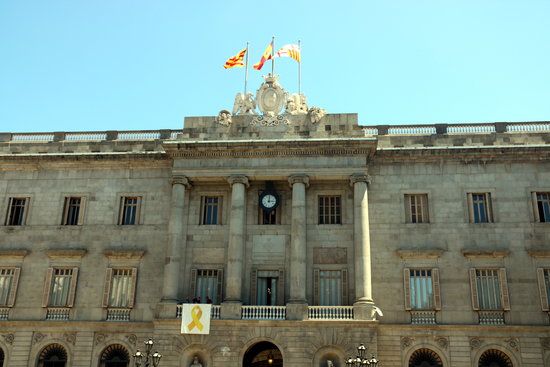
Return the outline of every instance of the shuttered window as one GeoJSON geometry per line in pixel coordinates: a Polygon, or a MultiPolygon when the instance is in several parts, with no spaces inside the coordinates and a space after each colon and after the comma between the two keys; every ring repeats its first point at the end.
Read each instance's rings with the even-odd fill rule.
{"type": "Polygon", "coordinates": [[[405,309],[409,310],[440,310],[441,308],[440,286],[439,279],[439,269],[435,268],[427,269],[414,269],[406,268],[404,271],[405,309]]]}
{"type": "Polygon", "coordinates": [[[103,307],[120,308],[132,308],[134,304],[137,275],[137,268],[108,268],[106,272],[103,303],[103,307]]]}
{"type": "Polygon", "coordinates": [[[533,200],[533,205],[534,209],[535,221],[540,222],[550,222],[550,193],[546,192],[532,192],[533,200]]]}
{"type": "Polygon", "coordinates": [[[474,310],[509,310],[510,306],[506,276],[506,271],[503,267],[499,269],[470,269],[470,279],[471,287],[472,305],[474,310]]]}
{"type": "Polygon", "coordinates": [[[546,268],[538,268],[537,271],[538,282],[539,286],[539,290],[541,305],[543,311],[550,311],[550,269],[546,268]]]}
{"type": "Polygon", "coordinates": [[[83,221],[86,198],[84,197],[66,197],[65,199],[63,217],[62,221],[62,225],[82,225],[83,221]]]}
{"type": "Polygon", "coordinates": [[[75,268],[49,268],[46,280],[45,292],[43,299],[43,306],[46,307],[50,306],[53,307],[73,307],[75,295],[78,272],[78,268],[74,267],[75,268]]]}
{"type": "Polygon", "coordinates": [[[406,223],[429,223],[428,198],[428,194],[405,194],[405,203],[406,223]]]}
{"type": "Polygon", "coordinates": [[[141,203],[142,198],[138,196],[125,196],[121,198],[118,225],[135,225],[139,224],[141,203]]]}
{"type": "Polygon", "coordinates": [[[193,269],[191,279],[192,292],[194,296],[194,302],[207,303],[210,298],[212,304],[219,304],[222,300],[223,269],[193,269]]]}
{"type": "Polygon", "coordinates": [[[6,225],[16,226],[17,225],[25,225],[28,212],[28,207],[30,198],[23,198],[13,197],[9,199],[7,218],[6,216],[6,225]]]}
{"type": "Polygon", "coordinates": [[[468,203],[470,219],[470,223],[489,223],[493,222],[492,208],[491,199],[490,193],[468,193],[468,203]]]}
{"type": "Polygon", "coordinates": [[[314,269],[314,304],[324,306],[334,306],[347,305],[348,301],[348,275],[346,269],[336,270],[332,270],[314,269]]]}
{"type": "Polygon", "coordinates": [[[254,269],[251,274],[251,284],[252,304],[259,305],[284,305],[284,269],[274,270],[258,270],[254,269]]]}
{"type": "Polygon", "coordinates": [[[16,295],[20,272],[20,268],[0,268],[0,307],[13,307],[15,300],[15,295],[16,295]]]}

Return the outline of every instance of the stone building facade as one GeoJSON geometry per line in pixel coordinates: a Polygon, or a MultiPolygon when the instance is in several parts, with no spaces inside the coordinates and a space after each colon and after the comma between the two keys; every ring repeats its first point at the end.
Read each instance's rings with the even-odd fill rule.
{"type": "Polygon", "coordinates": [[[361,342],[385,366],[550,366],[550,126],[549,122],[414,126],[359,126],[356,114],[329,114],[314,122],[303,114],[264,124],[247,115],[234,115],[229,123],[214,117],[186,117],[183,130],[22,134],[0,133],[0,347],[3,366],[133,366],[132,354],[150,337],[163,356],[160,366],[192,366],[194,357],[204,366],[343,366],[361,342]],[[181,304],[198,300],[213,303],[210,335],[180,334],[181,304]]]}

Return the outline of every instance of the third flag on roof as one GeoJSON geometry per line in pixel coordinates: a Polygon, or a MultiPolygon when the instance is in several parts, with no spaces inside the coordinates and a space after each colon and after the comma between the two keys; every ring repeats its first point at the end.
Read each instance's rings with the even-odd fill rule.
{"type": "Polygon", "coordinates": [[[294,59],[298,62],[300,62],[300,46],[292,44],[289,44],[284,46],[277,51],[273,57],[290,57],[294,59]]]}

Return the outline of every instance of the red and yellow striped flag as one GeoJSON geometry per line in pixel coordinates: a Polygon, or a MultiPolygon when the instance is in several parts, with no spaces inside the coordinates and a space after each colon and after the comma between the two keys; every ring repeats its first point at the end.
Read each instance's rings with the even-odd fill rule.
{"type": "Polygon", "coordinates": [[[253,65],[253,68],[260,71],[266,61],[270,60],[272,57],[271,53],[272,53],[273,46],[273,42],[271,42],[265,51],[261,58],[260,62],[256,63],[258,64],[253,65]]]}
{"type": "Polygon", "coordinates": [[[275,53],[274,57],[290,57],[294,59],[298,62],[300,62],[300,47],[297,45],[291,44],[289,44],[284,46],[275,53]]]}
{"type": "Polygon", "coordinates": [[[226,69],[234,67],[244,67],[243,59],[247,49],[244,49],[241,51],[236,55],[227,60],[224,66],[224,69],[226,69]]]}

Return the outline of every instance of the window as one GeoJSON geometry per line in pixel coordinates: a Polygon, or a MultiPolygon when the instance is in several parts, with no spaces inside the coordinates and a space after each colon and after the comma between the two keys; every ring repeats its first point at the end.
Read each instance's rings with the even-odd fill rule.
{"type": "Polygon", "coordinates": [[[20,268],[0,268],[0,307],[13,307],[15,299],[20,272],[20,268]]]}
{"type": "Polygon", "coordinates": [[[405,203],[406,223],[429,223],[428,198],[428,194],[405,194],[405,203]]]}
{"type": "Polygon", "coordinates": [[[430,349],[426,348],[422,348],[414,351],[409,360],[408,367],[424,367],[426,366],[431,367],[442,367],[443,363],[440,357],[437,353],[430,349]]]}
{"type": "Polygon", "coordinates": [[[123,346],[119,344],[111,344],[102,352],[99,367],[129,367],[130,355],[127,349],[123,346]]]}
{"type": "Polygon", "coordinates": [[[43,307],[73,307],[75,295],[78,272],[78,268],[75,267],[71,268],[49,268],[46,280],[45,290],[43,298],[43,307]]]}
{"type": "Polygon", "coordinates": [[[328,270],[314,269],[314,304],[324,306],[332,306],[347,305],[348,301],[348,278],[346,269],[338,270],[328,270]]]}
{"type": "Polygon", "coordinates": [[[222,292],[223,270],[219,269],[192,269],[191,283],[194,302],[219,304],[222,299],[222,292]]]}
{"type": "Polygon", "coordinates": [[[535,221],[540,222],[546,222],[546,223],[550,222],[550,193],[546,192],[533,192],[532,194],[533,198],[533,202],[535,218],[535,221]]]}
{"type": "Polygon", "coordinates": [[[103,307],[118,308],[132,308],[134,304],[137,275],[137,268],[108,268],[106,271],[104,290],[103,307]]]}
{"type": "Polygon", "coordinates": [[[472,303],[474,310],[509,310],[510,308],[508,291],[506,277],[506,271],[503,267],[499,269],[470,269],[470,276],[472,303]]]}
{"type": "Polygon", "coordinates": [[[256,305],[284,305],[284,270],[280,270],[253,270],[251,276],[251,281],[252,303],[256,305]]]}
{"type": "Polygon", "coordinates": [[[40,354],[37,366],[40,367],[65,367],[67,362],[67,353],[64,347],[58,344],[50,344],[42,350],[40,354]]]}
{"type": "Polygon", "coordinates": [[[279,208],[274,209],[269,212],[265,211],[264,209],[260,207],[259,210],[259,224],[268,225],[273,225],[280,224],[280,214],[279,216],[280,210],[277,209],[279,208]]]}
{"type": "Polygon", "coordinates": [[[490,193],[468,193],[468,200],[470,219],[470,223],[488,223],[493,222],[490,193]]]}
{"type": "Polygon", "coordinates": [[[539,287],[539,291],[542,309],[544,311],[550,311],[550,269],[538,268],[537,270],[537,274],[539,287]]]}
{"type": "Polygon", "coordinates": [[[6,219],[6,225],[13,225],[11,226],[20,225],[26,225],[26,219],[28,211],[28,205],[30,198],[13,197],[9,199],[8,211],[6,219]]]}
{"type": "Polygon", "coordinates": [[[319,224],[342,224],[341,217],[341,195],[320,195],[319,198],[319,224]]]}
{"type": "Polygon", "coordinates": [[[201,217],[200,224],[205,225],[212,225],[221,224],[221,216],[222,196],[201,196],[201,217]]]}
{"type": "Polygon", "coordinates": [[[441,304],[439,278],[439,269],[413,269],[405,268],[404,274],[405,306],[406,310],[441,310],[441,304]]]}
{"type": "Polygon", "coordinates": [[[84,210],[86,198],[84,197],[66,197],[65,199],[63,217],[62,221],[62,225],[83,225],[84,210]]]}
{"type": "Polygon", "coordinates": [[[141,201],[142,198],[138,196],[123,196],[121,198],[118,225],[134,225],[139,224],[141,201]]]}

